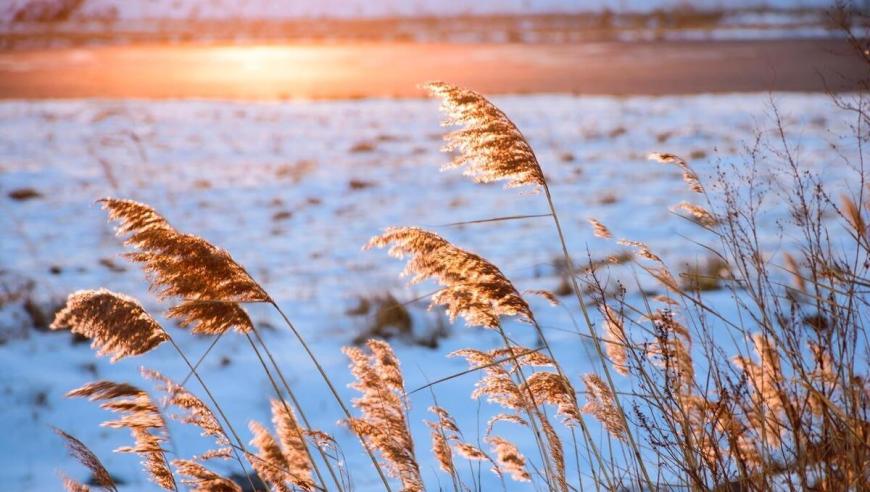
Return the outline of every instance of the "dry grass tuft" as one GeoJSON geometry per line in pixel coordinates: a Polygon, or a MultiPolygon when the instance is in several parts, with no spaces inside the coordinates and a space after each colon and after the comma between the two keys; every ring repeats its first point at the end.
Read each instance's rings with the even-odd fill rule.
{"type": "Polygon", "coordinates": [[[142,307],[136,300],[130,297],[103,289],[77,291],[68,297],[66,305],[56,316],[50,327],[54,330],[69,328],[72,332],[92,340],[92,348],[97,350],[98,355],[112,355],[111,361],[115,362],[124,357],[140,355],[149,351],[168,339],[166,332],[142,307]]]}
{"type": "Polygon", "coordinates": [[[441,82],[432,82],[424,86],[432,95],[440,98],[442,102],[441,109],[447,116],[443,126],[464,126],[461,130],[449,133],[445,138],[447,144],[444,151],[460,150],[459,154],[446,169],[466,166],[464,173],[482,184],[506,179],[508,188],[531,186],[537,189],[544,185],[544,176],[533,150],[514,123],[499,109],[477,92],[441,82]]]}
{"type": "Polygon", "coordinates": [[[401,259],[407,255],[411,256],[404,271],[404,275],[411,275],[413,284],[428,278],[435,278],[443,288],[432,297],[432,304],[444,304],[451,321],[461,315],[469,325],[498,328],[500,316],[517,316],[523,321],[533,320],[531,309],[513,285],[498,268],[480,256],[457,247],[436,234],[417,228],[389,228],[381,235],[371,239],[365,248],[390,246],[389,255],[401,259]]]}

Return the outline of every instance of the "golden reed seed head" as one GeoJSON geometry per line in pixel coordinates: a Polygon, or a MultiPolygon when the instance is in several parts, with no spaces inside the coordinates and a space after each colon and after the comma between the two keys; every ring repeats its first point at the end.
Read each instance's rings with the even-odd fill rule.
{"type": "Polygon", "coordinates": [[[516,316],[525,321],[533,320],[531,309],[513,285],[498,268],[483,258],[453,245],[436,234],[417,228],[388,228],[382,235],[374,237],[366,244],[365,249],[389,247],[389,255],[398,258],[410,257],[403,274],[412,276],[412,284],[428,278],[435,279],[444,288],[432,297],[432,305],[444,304],[451,321],[461,315],[469,325],[490,328],[499,327],[499,316],[516,316]]]}
{"type": "Polygon", "coordinates": [[[432,406],[427,409],[438,417],[438,421],[434,423],[429,421],[424,421],[429,428],[432,441],[432,452],[439,464],[439,468],[446,473],[454,474],[456,470],[453,461],[453,456],[449,441],[454,441],[459,439],[459,430],[454,420],[444,408],[436,406],[432,406]]]}
{"type": "Polygon", "coordinates": [[[432,82],[422,86],[433,96],[441,99],[441,109],[446,116],[443,126],[462,126],[463,128],[445,135],[445,151],[459,150],[459,155],[444,169],[465,167],[464,173],[478,182],[483,183],[505,180],[508,188],[531,186],[537,190],[545,184],[544,176],[533,150],[516,125],[498,108],[477,92],[442,82],[432,82]]]}
{"type": "Polygon", "coordinates": [[[501,470],[507,471],[514,481],[525,482],[529,482],[531,479],[530,475],[526,469],[526,460],[524,456],[514,444],[504,438],[496,436],[491,436],[486,438],[496,456],[496,462],[501,470]]]}
{"type": "Polygon", "coordinates": [[[623,440],[627,438],[627,430],[616,405],[614,396],[608,385],[601,380],[597,375],[590,373],[583,376],[586,388],[587,400],[586,404],[582,408],[582,412],[591,414],[600,421],[607,431],[613,436],[623,440]]]}
{"type": "Polygon", "coordinates": [[[656,161],[665,164],[675,164],[683,171],[683,179],[689,186],[691,190],[697,193],[703,193],[704,189],[697,174],[691,168],[685,160],[675,154],[667,153],[652,153],[648,155],[648,159],[656,161]]]}
{"type": "Polygon", "coordinates": [[[168,436],[168,430],[159,409],[153,402],[146,392],[132,385],[107,381],[97,381],[68,392],[66,397],[85,397],[92,401],[101,401],[100,408],[121,414],[121,418],[111,421],[106,421],[101,425],[111,428],[128,428],[133,436],[134,446],[121,447],[114,451],[118,452],[139,454],[143,459],[143,467],[153,482],[164,489],[176,491],[177,487],[162,447],[168,436]]]}
{"type": "Polygon", "coordinates": [[[530,391],[537,403],[545,403],[556,406],[556,412],[567,426],[580,425],[581,416],[580,416],[574,389],[568,379],[556,373],[550,372],[535,372],[526,378],[526,381],[521,389],[521,393],[525,394],[530,391]]]}
{"type": "Polygon", "coordinates": [[[406,398],[399,362],[388,343],[371,339],[367,343],[371,355],[356,347],[346,347],[342,349],[350,360],[350,369],[356,380],[350,387],[360,392],[361,396],[353,400],[353,405],[362,412],[362,417],[349,419],[347,423],[353,432],[381,453],[387,473],[402,481],[403,491],[414,492],[424,489],[406,416],[406,398]]]}
{"type": "Polygon", "coordinates": [[[69,328],[72,332],[83,336],[92,340],[92,348],[96,349],[99,355],[111,355],[111,361],[115,362],[123,357],[140,355],[149,351],[168,339],[166,332],[142,307],[136,300],[130,297],[103,289],[77,291],[70,295],[64,308],[57,313],[50,329],[56,330],[69,328]]]}
{"type": "Polygon", "coordinates": [[[712,227],[718,224],[719,220],[710,212],[698,205],[685,202],[681,202],[677,207],[678,209],[687,213],[692,217],[700,224],[707,227],[712,227]]]}
{"type": "Polygon", "coordinates": [[[60,477],[63,483],[64,489],[67,492],[89,492],[92,490],[88,486],[68,477],[61,474],[60,477]]]}
{"type": "MultiPolygon", "coordinates": [[[[117,488],[110,474],[96,455],[83,443],[80,440],[58,428],[53,428],[54,432],[63,438],[66,446],[70,455],[92,472],[94,481],[105,490],[117,492],[117,488]]],[[[64,479],[65,484],[70,479],[64,479]]],[[[76,490],[70,489],[67,485],[68,490],[76,490]]],[[[84,490],[88,490],[86,486],[84,490]]]]}
{"type": "Polygon", "coordinates": [[[250,444],[259,450],[256,457],[248,458],[254,469],[260,477],[277,491],[284,492],[290,492],[291,488],[286,484],[293,481],[290,468],[282,451],[276,440],[262,424],[253,420],[248,423],[253,436],[250,444]]]}
{"type": "Polygon", "coordinates": [[[644,243],[637,241],[630,240],[624,239],[620,239],[617,244],[630,247],[637,249],[639,255],[647,259],[661,263],[662,262],[661,258],[650,250],[648,246],[644,243]]]}
{"type": "Polygon", "coordinates": [[[218,445],[225,447],[230,445],[229,439],[212,410],[199,398],[160,373],[143,367],[140,372],[144,378],[158,382],[160,391],[165,394],[163,406],[173,406],[183,411],[182,414],[171,415],[171,417],[183,423],[196,426],[202,431],[202,435],[215,438],[218,445]]]}
{"type": "Polygon", "coordinates": [[[624,325],[622,315],[605,304],[602,304],[600,309],[603,317],[603,325],[604,333],[602,338],[605,343],[605,351],[610,359],[616,371],[621,374],[626,376],[629,374],[628,359],[628,350],[627,348],[628,340],[624,330],[624,325]]]}
{"type": "Polygon", "coordinates": [[[308,454],[304,434],[291,410],[281,401],[274,399],[271,402],[272,422],[275,429],[286,461],[293,477],[292,483],[306,491],[316,488],[311,474],[312,466],[308,454]]]}
{"type": "Polygon", "coordinates": [[[186,328],[192,326],[192,333],[196,334],[215,335],[220,334],[234,327],[239,333],[248,333],[254,328],[247,313],[239,304],[226,302],[200,301],[185,301],[167,310],[167,317],[176,319],[181,327],[186,328]]]}
{"type": "Polygon", "coordinates": [[[202,465],[192,460],[177,459],[172,461],[172,463],[178,473],[183,476],[181,483],[190,487],[190,492],[242,492],[242,488],[237,484],[231,480],[220,475],[208,469],[202,465]]]}
{"type": "Polygon", "coordinates": [[[127,255],[133,261],[142,263],[153,288],[161,298],[178,297],[189,300],[216,300],[240,302],[257,302],[270,300],[268,295],[226,251],[214,246],[198,236],[180,233],[151,207],[134,201],[109,198],[100,200],[111,220],[118,222],[117,234],[126,237],[124,243],[138,251],[127,255]]]}
{"type": "Polygon", "coordinates": [[[593,228],[594,234],[597,237],[605,239],[611,239],[613,236],[609,229],[601,222],[594,218],[588,218],[587,220],[593,228]]]}

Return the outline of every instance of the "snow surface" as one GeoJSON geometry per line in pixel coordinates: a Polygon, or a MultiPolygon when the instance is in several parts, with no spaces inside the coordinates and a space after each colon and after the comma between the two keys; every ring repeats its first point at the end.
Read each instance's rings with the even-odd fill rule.
{"type": "MultiPolygon", "coordinates": [[[[313,102],[117,101],[77,100],[0,102],[0,270],[35,280],[37,302],[61,301],[71,290],[104,287],[136,296],[155,314],[168,307],[149,296],[141,272],[118,256],[123,250],[94,200],[110,194],[151,203],[179,229],[200,235],[228,250],[261,282],[299,327],[347,399],[352,396],[346,358],[339,351],[366,323],[345,314],[363,296],[390,291],[403,302],[433,291],[431,283],[409,288],[398,275],[404,265],[380,251],[360,251],[367,239],[389,225],[417,225],[431,229],[495,262],[521,289],[555,289],[560,280],[552,265],[560,250],[548,218],[447,227],[442,224],[494,217],[546,212],[542,196],[472,183],[458,172],[439,172],[444,156],[436,102],[417,100],[380,100],[313,102]],[[42,197],[14,202],[8,192],[32,186],[42,197]]],[[[648,151],[668,151],[687,156],[702,175],[713,174],[717,165],[743,167],[757,132],[772,137],[768,94],[649,98],[576,97],[565,95],[504,96],[494,99],[516,122],[539,153],[575,256],[602,258],[622,248],[593,236],[585,218],[594,217],[608,225],[616,236],[644,241],[673,264],[707,258],[700,248],[687,248],[686,238],[711,243],[712,237],[669,211],[679,201],[695,199],[674,167],[646,161],[648,151]]],[[[129,440],[127,433],[98,427],[108,415],[89,402],[63,399],[65,391],[95,379],[123,380],[147,386],[136,373],[143,364],[178,380],[187,372],[169,346],[113,365],[96,357],[86,344],[72,345],[68,334],[31,331],[0,345],[0,483],[12,490],[58,490],[57,470],[83,480],[87,473],[66,454],[49,425],[65,428],[93,448],[128,490],[149,490],[135,457],[109,452],[129,440]]],[[[249,307],[315,426],[335,433],[344,448],[356,490],[377,490],[378,484],[352,435],[335,424],[341,415],[312,366],[273,311],[257,305],[249,307]]],[[[825,95],[774,94],[804,166],[821,174],[837,195],[848,190],[853,171],[831,156],[831,143],[852,158],[858,151],[838,135],[848,134],[849,116],[836,111],[825,95]]],[[[267,422],[270,387],[243,339],[227,335],[203,364],[203,374],[244,437],[248,418],[267,422]]],[[[409,389],[465,369],[465,362],[444,357],[461,347],[492,348],[500,344],[495,334],[456,323],[435,350],[396,341],[409,389]]],[[[567,371],[575,378],[592,368],[591,347],[575,334],[576,307],[568,297],[560,308],[533,297],[529,299],[567,371]]],[[[497,408],[468,400],[476,378],[471,374],[434,387],[439,403],[453,413],[471,441],[497,408]]],[[[415,425],[417,452],[427,482],[433,490],[450,479],[436,471],[425,427],[415,425]]],[[[777,223],[786,213],[774,190],[768,202],[774,212],[762,222],[762,242],[773,251],[788,249],[788,240],[779,239],[777,223]]],[[[205,443],[188,427],[173,425],[174,442],[183,457],[202,451],[205,443]]],[[[0,309],[0,331],[9,334],[28,319],[18,303],[0,309]]],[[[439,315],[420,302],[410,307],[419,333],[436,325],[439,315]]],[[[187,353],[196,358],[210,343],[167,325],[187,353]]],[[[413,394],[411,421],[429,418],[430,392],[413,394]]],[[[509,321],[506,328],[521,344],[535,344],[530,327],[509,321]]],[[[519,441],[529,458],[535,455],[531,441],[505,423],[495,430],[519,441]]],[[[635,282],[631,266],[615,267],[611,273],[631,287],[635,282]]],[[[483,467],[484,490],[500,486],[483,467]]],[[[728,306],[728,292],[713,293],[712,301],[728,306]]],[[[220,472],[233,472],[232,461],[216,465],[220,472]]],[[[569,458],[569,477],[578,472],[569,458]]]]}

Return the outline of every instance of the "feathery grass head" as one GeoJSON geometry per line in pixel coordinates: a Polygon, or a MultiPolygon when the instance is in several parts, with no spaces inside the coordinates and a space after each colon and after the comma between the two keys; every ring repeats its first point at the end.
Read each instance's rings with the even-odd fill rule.
{"type": "Polygon", "coordinates": [[[289,466],[280,447],[275,439],[263,425],[256,421],[249,421],[249,428],[254,436],[250,442],[252,446],[256,447],[259,451],[256,458],[249,460],[259,476],[277,491],[282,492],[290,492],[290,487],[286,484],[292,478],[289,472],[289,466]]]}
{"type": "Polygon", "coordinates": [[[269,301],[268,295],[232,257],[228,252],[214,246],[200,237],[181,233],[175,229],[161,216],[149,206],[129,200],[108,198],[101,201],[110,218],[119,223],[117,230],[118,236],[126,236],[124,243],[138,251],[127,255],[131,260],[142,263],[153,288],[161,298],[176,297],[187,299],[246,302],[269,301]]]}
{"type": "Polygon", "coordinates": [[[160,389],[165,395],[164,406],[173,406],[179,409],[184,413],[170,416],[181,422],[196,426],[202,431],[202,435],[213,437],[219,446],[225,447],[230,445],[229,439],[212,410],[199,398],[178,384],[154,370],[142,368],[140,372],[144,378],[159,382],[160,389]]]}
{"type": "Polygon", "coordinates": [[[569,380],[557,373],[544,371],[534,373],[527,377],[521,391],[524,395],[528,391],[533,395],[536,402],[550,404],[556,406],[557,411],[567,426],[579,425],[581,417],[579,413],[574,389],[569,380]]]}
{"type": "Polygon", "coordinates": [[[291,472],[292,484],[304,490],[313,490],[315,486],[311,476],[312,465],[308,454],[303,432],[291,410],[281,401],[274,399],[271,402],[272,419],[286,462],[291,472]]]}
{"type": "Polygon", "coordinates": [[[91,491],[90,487],[62,474],[61,473],[60,477],[63,483],[64,489],[67,492],[89,492],[91,491]]]}
{"type": "Polygon", "coordinates": [[[356,380],[350,387],[360,392],[361,396],[353,400],[353,405],[362,412],[362,417],[349,419],[347,423],[353,432],[370,444],[373,448],[379,451],[384,460],[385,468],[390,475],[401,480],[404,492],[422,491],[424,487],[415,455],[413,443],[406,415],[405,392],[399,367],[399,362],[388,343],[371,339],[367,343],[371,355],[356,347],[345,347],[343,350],[350,360],[350,369],[356,380]]]}
{"type": "Polygon", "coordinates": [[[96,349],[99,355],[111,355],[111,361],[115,362],[123,357],[139,355],[149,351],[168,339],[166,332],[142,307],[136,300],[130,297],[103,289],[77,291],[70,295],[64,308],[56,314],[51,326],[53,330],[69,328],[72,332],[83,336],[92,340],[92,348],[96,349]]]}
{"type": "Polygon", "coordinates": [[[499,436],[490,436],[485,439],[491,446],[496,458],[496,462],[501,469],[509,473],[514,481],[528,482],[532,479],[526,468],[526,461],[525,457],[513,443],[499,436]]]}
{"type": "Polygon", "coordinates": [[[183,476],[181,483],[189,486],[191,492],[242,492],[242,488],[233,481],[214,472],[194,460],[176,459],[171,462],[179,474],[183,476]]]}
{"type": "Polygon", "coordinates": [[[460,126],[464,127],[445,136],[445,151],[459,150],[459,155],[444,168],[465,167],[464,173],[478,182],[484,183],[505,180],[508,188],[531,186],[537,189],[545,184],[544,176],[533,150],[516,125],[499,109],[479,93],[443,82],[431,82],[423,86],[430,94],[441,99],[441,109],[447,115],[443,126],[460,126]]]}
{"type": "MultiPolygon", "coordinates": [[[[117,492],[117,488],[110,474],[96,455],[83,443],[80,440],[58,428],[53,428],[54,432],[63,438],[70,455],[91,471],[95,480],[104,490],[117,492]]],[[[69,479],[64,480],[65,484],[69,479]]],[[[69,486],[66,487],[70,490],[69,486]]]]}
{"type": "Polygon", "coordinates": [[[169,309],[166,313],[168,317],[176,319],[181,327],[186,328],[192,326],[192,333],[196,334],[215,335],[223,333],[230,329],[234,328],[240,333],[248,333],[253,329],[253,325],[246,311],[238,304],[229,302],[199,301],[185,301],[169,309]]]}
{"type": "Polygon", "coordinates": [[[168,434],[166,424],[158,408],[146,392],[132,385],[107,381],[97,381],[68,392],[66,397],[85,397],[92,401],[101,401],[100,408],[121,414],[119,419],[105,422],[101,425],[111,428],[127,428],[133,436],[134,445],[121,447],[114,451],[118,452],[139,454],[143,459],[143,467],[154,483],[167,490],[178,490],[161,444],[166,441],[168,434]]]}
{"type": "Polygon", "coordinates": [[[706,209],[698,205],[686,202],[682,202],[677,205],[677,208],[687,213],[700,224],[706,227],[712,227],[718,224],[719,220],[710,212],[706,209]]]}
{"type": "Polygon", "coordinates": [[[629,375],[627,339],[624,329],[624,324],[621,314],[617,312],[605,304],[602,304],[601,309],[603,320],[604,333],[602,338],[605,343],[605,350],[616,371],[623,375],[629,375]]]}
{"type": "Polygon", "coordinates": [[[583,412],[593,415],[596,419],[600,421],[606,430],[612,435],[620,439],[626,439],[628,430],[625,426],[624,421],[619,417],[620,413],[616,405],[614,396],[609,386],[595,374],[590,373],[583,376],[586,388],[587,401],[582,408],[583,412]]]}
{"type": "Polygon", "coordinates": [[[597,237],[605,239],[612,239],[612,234],[608,228],[601,222],[594,218],[588,218],[587,220],[593,228],[594,234],[597,237]]]}
{"type": "Polygon", "coordinates": [[[469,325],[491,328],[499,327],[499,316],[518,316],[521,320],[530,321],[534,318],[531,309],[513,285],[498,268],[482,257],[457,247],[432,232],[413,227],[409,228],[388,228],[383,234],[370,239],[365,249],[389,246],[389,254],[397,258],[410,257],[403,274],[412,276],[412,284],[428,278],[436,279],[444,288],[432,297],[432,303],[445,305],[451,321],[461,315],[469,325]]]}
{"type": "Polygon", "coordinates": [[[697,193],[703,193],[704,189],[697,174],[691,168],[685,160],[675,154],[669,153],[652,153],[648,155],[648,159],[656,161],[665,164],[675,164],[683,171],[683,179],[689,186],[691,190],[697,193]]]}

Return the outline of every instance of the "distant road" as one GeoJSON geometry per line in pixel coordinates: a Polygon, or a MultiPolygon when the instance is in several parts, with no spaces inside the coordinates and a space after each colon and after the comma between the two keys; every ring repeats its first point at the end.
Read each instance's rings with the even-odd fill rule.
{"type": "Polygon", "coordinates": [[[756,91],[792,91],[855,90],[858,80],[869,78],[868,66],[842,40],[797,40],[606,43],[566,44],[427,44],[396,42],[317,44],[225,45],[182,44],[85,47],[0,52],[0,98],[218,98],[239,99],[410,97],[422,94],[415,86],[424,81],[437,79],[460,83],[489,94],[507,93],[550,92],[607,95],[654,95],[756,91]]]}

